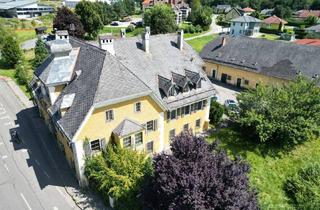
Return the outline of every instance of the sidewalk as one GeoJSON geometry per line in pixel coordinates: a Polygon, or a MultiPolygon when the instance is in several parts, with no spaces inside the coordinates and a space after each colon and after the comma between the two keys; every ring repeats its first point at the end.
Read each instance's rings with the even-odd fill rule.
{"type": "MultiPolygon", "coordinates": [[[[60,175],[60,178],[63,183],[66,192],[72,199],[76,205],[80,209],[100,209],[98,210],[108,209],[99,195],[89,189],[84,189],[84,191],[80,188],[74,176],[70,171],[72,170],[65,159],[58,147],[53,135],[51,134],[49,130],[45,125],[43,121],[40,117],[32,117],[32,120],[37,121],[36,124],[39,130],[44,137],[50,140],[45,143],[50,149],[49,153],[52,158],[52,163],[60,175]],[[59,161],[59,164],[55,163],[59,161]]],[[[38,115],[35,111],[33,103],[27,97],[19,87],[12,79],[0,76],[0,80],[4,80],[22,104],[26,109],[30,110],[30,112],[34,112],[34,116],[38,115]]]]}

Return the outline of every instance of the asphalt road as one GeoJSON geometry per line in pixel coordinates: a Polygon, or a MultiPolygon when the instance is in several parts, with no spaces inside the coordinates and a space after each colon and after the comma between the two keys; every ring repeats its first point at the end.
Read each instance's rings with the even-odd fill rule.
{"type": "Polygon", "coordinates": [[[71,168],[67,164],[62,153],[58,148],[51,135],[46,128],[39,116],[35,108],[25,108],[4,81],[0,79],[0,210],[21,210],[25,209],[29,210],[46,209],[59,210],[78,209],[71,198],[66,192],[64,186],[76,186],[77,184],[71,168]],[[22,142],[18,144],[11,139],[9,131],[17,127],[22,142]]]}

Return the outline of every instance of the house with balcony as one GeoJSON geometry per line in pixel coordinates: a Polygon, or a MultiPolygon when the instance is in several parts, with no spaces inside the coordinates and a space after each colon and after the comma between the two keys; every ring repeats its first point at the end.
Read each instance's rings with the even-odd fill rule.
{"type": "Polygon", "coordinates": [[[234,19],[230,20],[231,23],[230,28],[230,34],[235,36],[242,35],[246,36],[255,37],[259,34],[261,20],[258,19],[253,17],[244,15],[234,19]]]}
{"type": "Polygon", "coordinates": [[[31,85],[35,101],[43,118],[50,129],[56,136],[61,148],[65,153],[69,163],[74,169],[81,185],[86,185],[86,179],[83,173],[85,157],[102,150],[108,144],[112,143],[152,155],[169,149],[170,141],[175,136],[184,131],[200,134],[207,130],[209,125],[209,111],[211,98],[215,96],[215,89],[203,70],[205,64],[196,52],[183,39],[183,30],[176,34],[151,35],[148,26],[141,37],[121,38],[116,39],[108,34],[99,37],[99,42],[86,42],[58,32],[54,40],[47,41],[47,45],[50,51],[50,56],[36,69],[31,85]]]}

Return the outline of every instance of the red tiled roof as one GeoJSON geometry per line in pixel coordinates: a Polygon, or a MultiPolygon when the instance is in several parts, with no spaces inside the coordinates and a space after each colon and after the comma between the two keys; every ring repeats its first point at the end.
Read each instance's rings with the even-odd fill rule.
{"type": "Polygon", "coordinates": [[[269,24],[278,24],[282,23],[283,24],[287,24],[288,22],[274,15],[270,17],[263,20],[264,23],[269,24]]]}
{"type": "Polygon", "coordinates": [[[313,16],[320,17],[320,10],[304,10],[300,12],[299,15],[300,18],[306,18],[310,16],[313,16]]]}
{"type": "Polygon", "coordinates": [[[151,0],[144,0],[142,4],[145,5],[149,5],[149,4],[151,0]]]}
{"type": "Polygon", "coordinates": [[[302,45],[307,45],[316,46],[320,47],[320,39],[303,39],[299,40],[296,40],[294,43],[302,45]]]}
{"type": "Polygon", "coordinates": [[[245,12],[254,12],[255,10],[249,7],[248,7],[241,9],[245,12]]]}

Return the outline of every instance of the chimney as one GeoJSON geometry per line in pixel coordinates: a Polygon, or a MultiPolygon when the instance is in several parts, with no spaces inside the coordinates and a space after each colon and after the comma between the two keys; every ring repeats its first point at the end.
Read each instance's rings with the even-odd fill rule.
{"type": "Polygon", "coordinates": [[[226,37],[222,37],[222,39],[221,46],[225,46],[226,44],[226,37]]]}
{"type": "Polygon", "coordinates": [[[178,32],[177,41],[177,45],[180,51],[181,50],[182,52],[183,46],[183,42],[184,32],[185,31],[181,30],[179,31],[178,32]]]}
{"type": "Polygon", "coordinates": [[[65,40],[69,41],[69,35],[67,30],[57,30],[55,33],[55,39],[58,40],[65,40]]]}
{"type": "Polygon", "coordinates": [[[48,41],[46,44],[49,49],[51,54],[53,54],[55,59],[58,58],[62,57],[66,57],[69,56],[70,52],[72,51],[72,47],[68,40],[64,40],[56,39],[57,40],[48,41]]]}
{"type": "Polygon", "coordinates": [[[99,38],[99,44],[100,48],[109,52],[110,54],[115,55],[114,47],[113,45],[114,39],[112,35],[110,34],[103,34],[105,35],[100,35],[99,38]]]}
{"type": "Polygon", "coordinates": [[[149,53],[150,43],[150,27],[146,27],[145,30],[145,31],[142,35],[142,40],[143,50],[147,53],[149,53]]]}
{"type": "Polygon", "coordinates": [[[125,38],[126,36],[126,32],[125,28],[121,28],[120,32],[120,36],[121,38],[125,38]]]}

